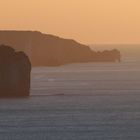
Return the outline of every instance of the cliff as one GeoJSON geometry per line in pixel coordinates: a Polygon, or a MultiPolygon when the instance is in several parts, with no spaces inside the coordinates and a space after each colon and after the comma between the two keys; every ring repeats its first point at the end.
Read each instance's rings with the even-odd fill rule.
{"type": "MultiPolygon", "coordinates": [[[[117,57],[115,59],[110,54],[105,52],[100,53],[92,51],[89,46],[84,45],[70,39],[66,39],[60,38],[56,36],[40,33],[42,32],[32,31],[0,31],[0,44],[4,44],[12,46],[17,50],[24,51],[29,57],[33,66],[54,66],[66,64],[71,63],[91,62],[96,61],[111,61],[113,62],[121,59],[117,57]],[[108,55],[109,54],[111,58],[105,59],[103,58],[106,58],[104,55],[108,55]],[[103,54],[103,56],[105,57],[102,57],[102,53],[103,54]]],[[[113,53],[111,54],[115,56],[113,53]]]]}
{"type": "Polygon", "coordinates": [[[31,66],[30,62],[28,58],[25,54],[26,53],[20,52],[14,52],[16,51],[12,48],[8,46],[2,45],[0,45],[0,97],[18,97],[29,96],[30,86],[30,76],[31,66]]]}

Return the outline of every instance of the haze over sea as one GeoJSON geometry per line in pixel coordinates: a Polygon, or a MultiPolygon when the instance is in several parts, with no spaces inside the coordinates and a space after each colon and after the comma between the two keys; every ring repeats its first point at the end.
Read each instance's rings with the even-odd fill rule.
{"type": "Polygon", "coordinates": [[[140,140],[140,59],[128,58],[121,63],[92,63],[74,64],[57,67],[41,67],[32,69],[31,91],[31,95],[29,98],[17,99],[0,99],[0,140],[75,140],[140,140]]]}

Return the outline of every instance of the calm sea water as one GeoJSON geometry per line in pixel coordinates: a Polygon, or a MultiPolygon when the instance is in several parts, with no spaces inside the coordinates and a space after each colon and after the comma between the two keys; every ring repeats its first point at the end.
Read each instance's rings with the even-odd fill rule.
{"type": "Polygon", "coordinates": [[[140,61],[128,60],[119,64],[107,63],[99,63],[75,64],[58,67],[53,67],[47,68],[43,67],[39,68],[33,68],[32,73],[31,97],[22,99],[0,99],[0,140],[140,140],[140,61]]]}

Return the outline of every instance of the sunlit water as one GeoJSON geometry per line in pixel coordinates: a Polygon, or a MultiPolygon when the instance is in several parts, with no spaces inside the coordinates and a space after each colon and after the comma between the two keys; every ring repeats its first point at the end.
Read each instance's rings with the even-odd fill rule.
{"type": "Polygon", "coordinates": [[[31,97],[22,99],[0,99],[0,140],[140,140],[140,61],[131,60],[120,63],[99,63],[75,64],[58,67],[43,68],[33,68],[32,73],[31,93],[31,97]]]}

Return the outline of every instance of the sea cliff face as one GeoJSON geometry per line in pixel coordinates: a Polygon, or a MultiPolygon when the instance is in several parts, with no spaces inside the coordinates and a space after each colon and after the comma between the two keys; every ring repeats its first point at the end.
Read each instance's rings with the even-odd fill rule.
{"type": "Polygon", "coordinates": [[[29,60],[26,54],[22,52],[14,52],[16,51],[12,48],[8,46],[2,45],[0,45],[0,97],[18,97],[29,96],[30,88],[30,77],[31,65],[29,60]]]}
{"type": "Polygon", "coordinates": [[[113,62],[120,61],[120,52],[116,50],[115,51],[101,52],[95,52],[91,50],[89,46],[81,44],[73,40],[60,38],[56,36],[40,33],[42,32],[32,31],[0,31],[0,44],[4,44],[12,46],[17,50],[24,51],[29,57],[33,66],[55,66],[67,64],[72,63],[92,62],[103,61],[109,61],[113,62]]]}

